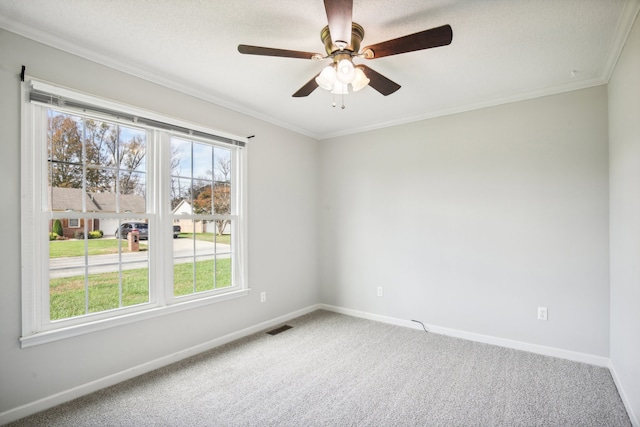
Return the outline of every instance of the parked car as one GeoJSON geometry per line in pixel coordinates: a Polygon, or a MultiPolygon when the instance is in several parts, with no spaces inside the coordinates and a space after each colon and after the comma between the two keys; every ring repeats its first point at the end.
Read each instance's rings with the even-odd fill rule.
{"type": "Polygon", "coordinates": [[[173,237],[175,238],[179,237],[178,236],[181,232],[181,226],[179,225],[174,225],[173,228],[173,237]]]}
{"type": "Polygon", "coordinates": [[[126,239],[131,231],[139,231],[139,239],[148,239],[148,224],[140,222],[124,222],[115,232],[115,237],[117,238],[126,239]]]}

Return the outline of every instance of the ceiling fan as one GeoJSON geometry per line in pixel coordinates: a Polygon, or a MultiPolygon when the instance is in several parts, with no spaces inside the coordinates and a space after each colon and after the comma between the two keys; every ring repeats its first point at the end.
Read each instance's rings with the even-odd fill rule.
{"type": "Polygon", "coordinates": [[[296,97],[306,97],[319,86],[336,94],[347,94],[349,84],[354,92],[368,85],[385,96],[395,93],[401,86],[393,81],[363,64],[353,65],[353,58],[363,58],[368,60],[447,45],[452,42],[452,30],[450,25],[441,26],[372,45],[359,49],[364,36],[364,30],[362,26],[352,21],[353,0],[324,0],[328,23],[322,30],[320,35],[326,51],[326,55],[316,53],[246,45],[242,44],[238,45],[238,51],[243,54],[270,56],[317,60],[331,59],[332,63],[326,67],[291,96],[296,97]]]}

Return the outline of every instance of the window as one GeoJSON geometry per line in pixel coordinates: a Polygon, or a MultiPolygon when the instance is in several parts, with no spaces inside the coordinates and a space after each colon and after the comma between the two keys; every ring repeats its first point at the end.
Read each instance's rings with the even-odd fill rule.
{"type": "Polygon", "coordinates": [[[245,241],[245,179],[246,149],[241,138],[218,135],[213,131],[160,116],[42,83],[33,81],[25,85],[23,116],[23,238],[23,272],[23,347],[144,317],[224,300],[248,293],[245,241]],[[60,223],[72,230],[59,235],[60,223]]]}
{"type": "Polygon", "coordinates": [[[229,148],[218,147],[184,138],[171,137],[171,199],[173,218],[172,222],[180,225],[182,239],[174,239],[174,295],[189,295],[208,290],[224,289],[232,285],[233,237],[238,218],[232,205],[232,152],[229,148]]]}

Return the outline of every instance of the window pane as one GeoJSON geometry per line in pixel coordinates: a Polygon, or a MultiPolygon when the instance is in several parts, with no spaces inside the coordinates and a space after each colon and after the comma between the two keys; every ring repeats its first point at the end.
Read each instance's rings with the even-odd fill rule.
{"type": "Polygon", "coordinates": [[[87,284],[88,296],[88,313],[92,313],[104,311],[120,307],[120,300],[119,296],[120,290],[120,284],[119,271],[116,266],[116,271],[112,272],[104,272],[102,267],[88,268],[87,284]]]}
{"type": "Polygon", "coordinates": [[[206,144],[197,143],[193,142],[193,178],[213,180],[213,170],[212,166],[213,160],[213,146],[206,144]]]}
{"type": "Polygon", "coordinates": [[[200,215],[213,213],[213,204],[212,189],[213,183],[212,181],[194,180],[193,185],[193,213],[200,215]]]}
{"type": "Polygon", "coordinates": [[[122,172],[120,175],[120,201],[119,212],[143,213],[147,211],[146,206],[146,181],[145,183],[146,176],[144,173],[132,172],[122,172]]]}
{"type": "Polygon", "coordinates": [[[64,114],[49,109],[47,140],[49,165],[48,170],[49,185],[53,187],[74,188],[81,188],[83,181],[83,170],[82,166],[83,158],[82,125],[82,121],[80,117],[64,114]]]}
{"type": "Polygon", "coordinates": [[[216,222],[215,248],[216,256],[216,288],[221,288],[231,286],[233,282],[232,277],[232,223],[228,220],[220,220],[216,222]]]}
{"type": "Polygon", "coordinates": [[[120,125],[118,128],[119,132],[118,137],[119,149],[118,166],[122,170],[145,172],[146,168],[146,131],[141,130],[120,125]]]}
{"type": "Polygon", "coordinates": [[[54,212],[62,212],[67,211],[82,212],[83,208],[82,201],[83,203],[83,192],[81,188],[49,187],[47,192],[48,206],[48,210],[54,212]]]}
{"type": "Polygon", "coordinates": [[[178,239],[174,239],[174,296],[180,296],[232,286],[232,238],[231,234],[232,226],[231,222],[227,220],[212,221],[198,220],[180,220],[183,233],[178,239]]]}
{"type": "Polygon", "coordinates": [[[215,179],[216,181],[214,185],[214,210],[216,214],[231,214],[231,175],[232,177],[230,149],[215,148],[215,179]]]}
{"type": "Polygon", "coordinates": [[[118,148],[117,125],[97,120],[87,119],[84,122],[84,130],[85,142],[87,149],[87,163],[101,167],[107,167],[118,168],[118,148]]]}
{"type": "Polygon", "coordinates": [[[214,289],[214,282],[215,278],[213,273],[214,269],[214,259],[209,257],[200,257],[195,264],[196,292],[201,292],[214,289]]]}
{"type": "Polygon", "coordinates": [[[171,152],[170,167],[172,176],[181,177],[192,177],[192,151],[191,142],[174,137],[171,140],[171,152]]]}
{"type": "Polygon", "coordinates": [[[191,187],[192,184],[190,179],[172,178],[171,183],[171,207],[174,215],[187,214],[193,214],[192,208],[191,187]]]}
{"type": "Polygon", "coordinates": [[[231,188],[229,183],[223,182],[216,182],[214,189],[214,198],[215,214],[231,214],[231,188]]]}
{"type": "Polygon", "coordinates": [[[50,278],[50,321],[59,320],[78,316],[86,314],[85,305],[86,307],[84,276],[74,276],[63,278],[50,278]]]}
{"type": "Polygon", "coordinates": [[[221,288],[228,287],[232,285],[232,260],[229,255],[228,257],[216,257],[216,288],[221,288]]]}
{"type": "Polygon", "coordinates": [[[229,182],[231,181],[231,150],[222,148],[216,146],[214,150],[215,179],[216,181],[229,182]]]}
{"type": "Polygon", "coordinates": [[[148,266],[144,268],[137,268],[130,270],[126,270],[122,272],[122,306],[125,307],[149,302],[149,275],[148,266]]]}
{"type": "Polygon", "coordinates": [[[195,225],[193,219],[188,219],[176,217],[174,225],[177,220],[181,228],[181,233],[179,237],[173,240],[174,287],[174,296],[180,296],[190,294],[194,292],[194,282],[193,263],[195,252],[195,247],[196,241],[193,232],[195,225]]]}
{"type": "MultiPolygon", "coordinates": [[[[149,301],[149,256],[147,239],[148,233],[148,224],[141,222],[123,222],[116,218],[79,218],[80,229],[64,230],[65,237],[56,237],[51,234],[49,247],[50,305],[50,320],[58,320],[143,303],[149,301]],[[132,231],[139,231],[141,239],[136,242],[126,239],[132,231]],[[114,238],[112,234],[106,235],[101,229],[115,229],[122,239],[114,238]]],[[[57,227],[54,220],[51,226],[52,230],[57,227]]]]}
{"type": "Polygon", "coordinates": [[[48,206],[51,211],[100,212],[146,212],[146,204],[144,200],[146,192],[145,178],[146,132],[142,130],[69,115],[49,109],[48,150],[48,181],[51,188],[48,192],[48,206]],[[125,196],[117,200],[117,194],[125,196]],[[83,185],[86,190],[86,194],[82,192],[83,185]],[[117,208],[120,201],[121,209],[117,208]]]}

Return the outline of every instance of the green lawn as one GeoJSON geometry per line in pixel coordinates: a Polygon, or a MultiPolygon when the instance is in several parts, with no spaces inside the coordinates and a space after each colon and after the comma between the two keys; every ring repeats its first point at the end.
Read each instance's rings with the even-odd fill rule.
{"type": "MultiPolygon", "coordinates": [[[[214,235],[216,243],[227,244],[231,244],[231,234],[218,235],[211,233],[196,233],[196,239],[210,242],[214,242],[214,235]]],[[[178,238],[193,238],[193,233],[180,233],[178,238]]]]}
{"type": "MultiPolygon", "coordinates": [[[[194,269],[194,263],[188,263],[184,264],[178,264],[174,265],[174,296],[182,296],[194,293],[194,283],[193,285],[194,269]]],[[[214,289],[214,260],[208,260],[204,261],[199,261],[195,263],[195,275],[196,281],[195,288],[195,292],[200,292],[214,289]]],[[[215,289],[231,286],[231,259],[226,259],[220,259],[215,262],[216,269],[215,280],[215,289]]]]}
{"type": "MultiPolygon", "coordinates": [[[[49,242],[50,258],[84,256],[85,240],[55,240],[49,242]]],[[[101,255],[118,253],[118,245],[121,244],[123,254],[129,252],[127,240],[111,239],[90,239],[87,241],[88,245],[88,255],[101,255]]],[[[214,233],[196,233],[196,239],[210,242],[214,241],[214,233]]],[[[231,235],[216,235],[215,240],[217,243],[230,244],[231,239],[231,235]]],[[[192,238],[194,233],[181,233],[178,238],[192,238]]],[[[146,241],[140,241],[140,251],[147,251],[147,246],[146,241]]]]}
{"type": "MultiPolygon", "coordinates": [[[[50,258],[84,256],[85,240],[58,240],[49,242],[49,246],[50,258]]],[[[127,240],[107,239],[90,239],[87,241],[88,245],[88,255],[95,255],[112,254],[118,252],[118,245],[121,244],[123,253],[129,252],[127,240]]],[[[140,251],[147,251],[147,246],[145,242],[140,242],[140,251]]]]}
{"type": "MultiPolygon", "coordinates": [[[[85,314],[85,288],[84,275],[66,278],[52,279],[50,283],[50,314],[51,320],[59,320],[85,314]]],[[[102,273],[88,276],[89,280],[88,292],[89,312],[92,313],[119,308],[119,273],[102,273]]],[[[148,269],[122,270],[122,307],[148,302],[148,269]]],[[[194,293],[194,263],[185,263],[174,265],[174,295],[181,296],[194,293]]],[[[214,289],[213,260],[195,262],[195,291],[200,292],[214,289]]],[[[222,259],[216,261],[216,276],[215,289],[231,286],[231,259],[222,259]]]]}

